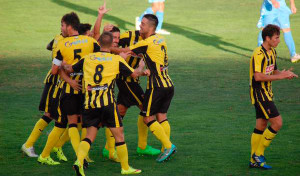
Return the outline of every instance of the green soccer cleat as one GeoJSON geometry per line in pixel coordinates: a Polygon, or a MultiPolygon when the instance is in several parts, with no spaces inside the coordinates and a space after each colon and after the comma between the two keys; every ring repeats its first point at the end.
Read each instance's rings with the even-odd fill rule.
{"type": "Polygon", "coordinates": [[[105,158],[109,158],[109,151],[107,149],[103,148],[102,153],[103,157],[105,158]]]}
{"type": "Polygon", "coordinates": [[[61,147],[59,148],[54,147],[52,150],[52,152],[56,153],[57,157],[60,161],[64,161],[67,162],[68,161],[66,157],[63,152],[61,147]]]}
{"type": "Polygon", "coordinates": [[[115,162],[120,162],[119,158],[118,158],[116,150],[113,154],[113,157],[110,157],[109,155],[109,151],[106,149],[104,147],[102,153],[103,157],[104,157],[111,160],[115,162]]]}
{"type": "Polygon", "coordinates": [[[161,151],[152,147],[148,145],[147,145],[145,149],[144,150],[139,147],[137,147],[137,153],[140,155],[149,155],[153,156],[158,155],[162,152],[161,151]]]}
{"type": "Polygon", "coordinates": [[[165,160],[169,160],[171,155],[175,153],[176,153],[177,148],[176,147],[176,146],[172,144],[171,148],[169,149],[165,149],[163,153],[160,155],[159,156],[156,160],[158,162],[164,162],[165,160]]]}
{"type": "Polygon", "coordinates": [[[43,158],[41,155],[39,156],[37,161],[42,164],[51,165],[58,165],[61,163],[54,161],[50,156],[43,158]]]}
{"type": "Polygon", "coordinates": [[[81,164],[80,163],[78,160],[76,160],[73,166],[73,168],[75,171],[77,176],[85,176],[84,171],[83,165],[81,164]]]}
{"type": "Polygon", "coordinates": [[[129,166],[129,169],[127,170],[122,169],[121,172],[122,175],[137,174],[138,174],[142,172],[140,169],[136,169],[129,166]]]}

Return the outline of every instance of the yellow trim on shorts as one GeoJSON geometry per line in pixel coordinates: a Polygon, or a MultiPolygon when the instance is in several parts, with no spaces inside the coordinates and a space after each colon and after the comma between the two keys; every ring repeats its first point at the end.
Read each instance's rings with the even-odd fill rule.
{"type": "Polygon", "coordinates": [[[138,101],[139,105],[143,104],[142,103],[138,98],[133,92],[130,88],[128,84],[125,82],[126,85],[128,89],[132,94],[137,101],[138,101]]]}
{"type": "Polygon", "coordinates": [[[258,100],[257,102],[259,103],[260,107],[264,114],[267,120],[268,118],[269,120],[269,117],[267,113],[262,105],[258,100]]]}
{"type": "Polygon", "coordinates": [[[120,127],[120,125],[117,112],[116,109],[116,105],[114,102],[114,115],[116,128],[119,127],[120,127]]]}
{"type": "Polygon", "coordinates": [[[152,100],[153,93],[154,89],[152,87],[152,89],[148,103],[146,115],[146,117],[150,116],[150,112],[152,100]]]}
{"type": "Polygon", "coordinates": [[[49,100],[50,93],[52,90],[53,85],[52,83],[48,91],[47,96],[45,108],[45,110],[43,111],[48,112],[49,100]]]}

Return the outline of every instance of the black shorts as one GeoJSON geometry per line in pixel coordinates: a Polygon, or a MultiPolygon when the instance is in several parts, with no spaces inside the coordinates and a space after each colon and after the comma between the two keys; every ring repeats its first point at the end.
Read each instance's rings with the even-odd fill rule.
{"type": "Polygon", "coordinates": [[[269,118],[273,118],[276,117],[280,115],[273,101],[256,101],[254,105],[255,106],[256,114],[256,119],[258,119],[260,118],[268,120],[269,118]]]}
{"type": "Polygon", "coordinates": [[[139,83],[135,82],[128,82],[121,80],[117,79],[117,81],[116,81],[119,91],[117,98],[117,104],[121,104],[128,108],[131,106],[136,105],[138,105],[137,106],[142,104],[144,97],[144,92],[139,83]]]}
{"type": "Polygon", "coordinates": [[[62,89],[57,86],[56,86],[55,90],[52,96],[51,106],[50,107],[50,113],[51,117],[57,121],[61,116],[62,115],[61,113],[60,104],[60,100],[62,89]]]}
{"type": "Polygon", "coordinates": [[[154,115],[158,113],[167,113],[169,107],[172,99],[174,95],[174,87],[169,87],[171,88],[158,88],[148,89],[146,90],[144,99],[143,104],[143,111],[139,114],[145,117],[154,115]]]}
{"type": "Polygon", "coordinates": [[[60,98],[60,107],[62,115],[63,118],[67,118],[68,115],[77,115],[81,114],[83,106],[83,101],[82,97],[83,97],[81,93],[79,94],[74,94],[62,93],[61,97],[60,98]]]}
{"type": "Polygon", "coordinates": [[[55,89],[55,85],[57,84],[52,84],[48,83],[46,84],[45,84],[43,92],[41,98],[39,106],[39,110],[41,111],[48,112],[46,113],[50,112],[50,109],[52,98],[53,93],[55,89]]]}
{"type": "Polygon", "coordinates": [[[121,117],[115,103],[100,108],[90,109],[85,109],[83,113],[83,125],[87,126],[85,127],[89,127],[93,126],[97,128],[98,128],[100,123],[103,126],[114,128],[115,127],[121,127],[123,126],[121,117]]]}

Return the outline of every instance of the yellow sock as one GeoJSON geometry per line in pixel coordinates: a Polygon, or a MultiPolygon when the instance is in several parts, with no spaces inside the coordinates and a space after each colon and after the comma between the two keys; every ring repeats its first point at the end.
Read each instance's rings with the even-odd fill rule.
{"type": "Polygon", "coordinates": [[[109,158],[114,158],[115,146],[115,139],[109,128],[106,128],[105,132],[106,138],[106,144],[107,148],[106,148],[109,152],[109,158]]]}
{"type": "Polygon", "coordinates": [[[143,150],[145,149],[147,145],[148,129],[147,125],[145,124],[143,118],[144,120],[144,117],[140,115],[139,114],[137,126],[138,126],[138,147],[143,150]]]}
{"type": "Polygon", "coordinates": [[[41,154],[42,157],[44,158],[50,156],[50,153],[53,148],[56,144],[60,137],[63,133],[65,130],[65,128],[61,128],[54,126],[53,130],[51,131],[49,135],[45,146],[42,153],[41,154]]]}
{"type": "MultiPolygon", "coordinates": [[[[171,130],[168,120],[166,120],[162,122],[161,125],[163,128],[168,138],[170,139],[170,134],[171,130]]],[[[164,152],[164,146],[162,146],[161,151],[162,152],[164,152]]]]}
{"type": "Polygon", "coordinates": [[[70,124],[69,127],[69,135],[71,142],[71,143],[76,154],[77,155],[79,143],[80,143],[80,137],[76,124],[70,124]]]}
{"type": "Polygon", "coordinates": [[[82,165],[84,162],[84,160],[88,154],[88,153],[90,149],[90,145],[91,147],[90,143],[84,140],[80,142],[78,149],[78,153],[77,158],[80,162],[82,165]]]}
{"type": "Polygon", "coordinates": [[[256,150],[260,142],[263,132],[263,131],[258,130],[255,128],[251,136],[251,153],[250,160],[253,164],[255,161],[252,157],[252,156],[256,150]]]}
{"type": "Polygon", "coordinates": [[[150,131],[155,135],[157,139],[161,141],[162,145],[166,148],[169,149],[171,148],[172,144],[170,141],[170,140],[166,134],[162,126],[156,121],[154,121],[149,127],[150,131]]]}
{"type": "Polygon", "coordinates": [[[48,124],[44,119],[40,118],[35,125],[32,131],[25,144],[26,148],[32,147],[41,134],[44,129],[48,126],[48,124]]]}
{"type": "Polygon", "coordinates": [[[55,146],[57,148],[61,148],[66,142],[70,140],[69,136],[68,127],[64,132],[59,139],[59,140],[55,146]]]}
{"type": "Polygon", "coordinates": [[[82,128],[81,131],[81,142],[86,136],[87,132],[87,128],[82,128]]]}
{"type": "Polygon", "coordinates": [[[264,132],[261,139],[256,151],[255,152],[255,153],[257,156],[264,155],[265,148],[269,146],[271,142],[275,137],[277,133],[275,130],[274,130],[269,126],[264,132]]]}
{"type": "Polygon", "coordinates": [[[128,170],[129,169],[128,158],[128,152],[126,143],[125,142],[123,143],[117,143],[116,146],[117,153],[118,157],[120,160],[121,168],[125,170],[128,170]]]}

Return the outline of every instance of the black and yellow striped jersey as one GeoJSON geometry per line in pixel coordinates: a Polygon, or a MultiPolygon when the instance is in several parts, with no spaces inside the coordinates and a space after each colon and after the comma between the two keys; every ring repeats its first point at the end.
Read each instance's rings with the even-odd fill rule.
{"type": "Polygon", "coordinates": [[[84,74],[85,90],[86,88],[85,95],[85,109],[89,109],[98,108],[109,105],[115,102],[114,95],[114,89],[115,81],[116,77],[119,73],[125,76],[131,75],[135,70],[129,66],[123,58],[117,55],[112,54],[104,52],[98,52],[96,53],[92,53],[84,57],[76,64],[72,66],[74,72],[80,72],[82,69],[84,74]]]}
{"type": "MultiPolygon", "coordinates": [[[[57,46],[58,42],[59,42],[65,38],[60,34],[58,35],[56,35],[54,39],[50,42],[52,53],[52,61],[55,57],[55,53],[57,49],[57,46]]],[[[59,80],[59,75],[52,75],[51,73],[51,69],[50,69],[47,74],[44,80],[44,84],[56,84],[57,80],[58,78],[59,80]]]]}
{"type": "Polygon", "coordinates": [[[253,54],[250,60],[250,95],[252,104],[254,104],[257,99],[261,101],[272,101],[273,96],[272,87],[272,82],[270,81],[265,81],[267,82],[261,81],[256,81],[254,77],[254,73],[257,72],[262,73],[268,75],[272,75],[275,69],[276,70],[277,70],[277,66],[276,61],[277,54],[274,48],[272,48],[268,53],[266,50],[262,45],[254,50],[253,54]]]}
{"type": "MultiPolygon", "coordinates": [[[[139,30],[134,30],[136,31],[128,31],[122,34],[121,33],[119,44],[122,48],[128,47],[135,44],[139,41],[143,40],[141,36],[140,35],[139,30]]],[[[139,57],[134,57],[132,56],[125,59],[129,66],[130,66],[135,69],[136,68],[138,67],[139,62],[141,58],[139,57]]],[[[119,79],[123,80],[127,82],[139,82],[139,79],[137,78],[135,79],[129,76],[130,77],[124,77],[120,75],[119,78],[119,79]]]]}
{"type": "Polygon", "coordinates": [[[145,63],[147,67],[151,72],[151,73],[147,80],[147,89],[158,87],[162,88],[173,87],[173,83],[168,74],[168,63],[167,48],[166,43],[164,38],[157,34],[151,36],[144,40],[142,40],[135,44],[130,46],[129,47],[131,51],[138,55],[142,54],[145,61],[145,63]]]}
{"type": "MultiPolygon", "coordinates": [[[[81,35],[77,36],[67,37],[58,43],[58,45],[54,60],[53,59],[53,64],[60,66],[63,60],[66,64],[70,64],[72,65],[78,62],[82,57],[91,53],[100,51],[100,47],[95,39],[92,38],[87,36],[81,35]]],[[[80,92],[75,90],[67,83],[68,82],[63,81],[62,80],[61,88],[64,93],[77,94],[80,92]]],[[[71,79],[81,81],[83,77],[83,73],[79,72],[80,73],[71,73],[70,76],[71,79]]]]}

